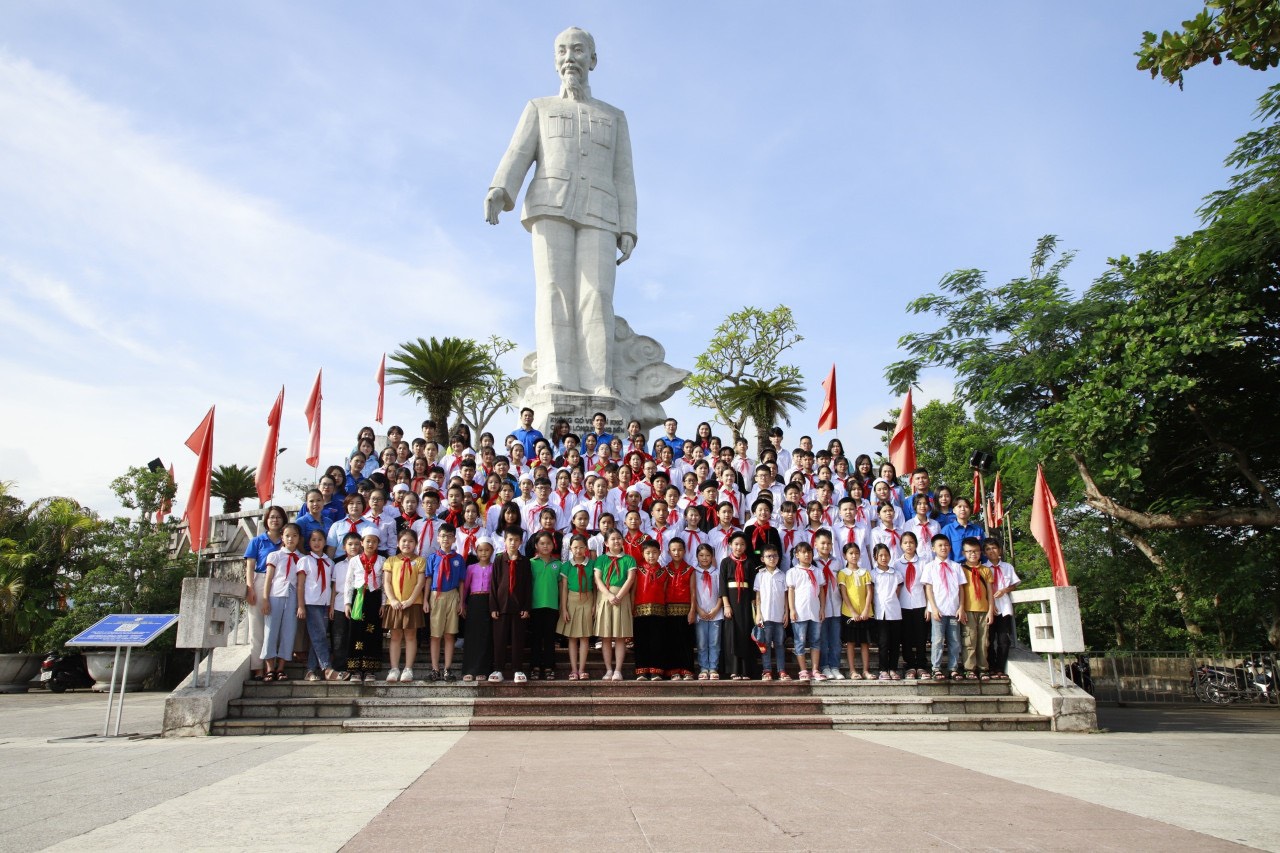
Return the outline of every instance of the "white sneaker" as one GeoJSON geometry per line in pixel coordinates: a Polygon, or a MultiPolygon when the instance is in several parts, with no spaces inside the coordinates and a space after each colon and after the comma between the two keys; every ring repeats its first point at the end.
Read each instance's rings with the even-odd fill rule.
{"type": "Polygon", "coordinates": [[[400,670],[394,667],[390,669],[386,678],[386,682],[390,683],[400,681],[400,670]]]}
{"type": "Polygon", "coordinates": [[[414,674],[412,669],[407,667],[400,673],[399,680],[401,683],[414,681],[414,674]]]}
{"type": "Polygon", "coordinates": [[[528,681],[527,677],[524,672],[516,671],[513,677],[513,681],[517,683],[523,683],[528,681]]]}
{"type": "Polygon", "coordinates": [[[489,675],[488,680],[490,682],[502,682],[504,679],[503,675],[501,671],[494,671],[489,675]]]}
{"type": "Polygon", "coordinates": [[[839,668],[832,668],[832,677],[837,680],[844,680],[847,678],[839,668]]]}
{"type": "Polygon", "coordinates": [[[822,669],[822,675],[829,680],[834,679],[837,677],[835,672],[833,668],[830,667],[822,669]]]}

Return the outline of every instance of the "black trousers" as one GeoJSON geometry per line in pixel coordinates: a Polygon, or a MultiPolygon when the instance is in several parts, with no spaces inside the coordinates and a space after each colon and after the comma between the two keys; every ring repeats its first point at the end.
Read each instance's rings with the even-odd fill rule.
{"type": "Polygon", "coordinates": [[[1010,615],[997,615],[992,624],[988,639],[988,663],[990,672],[1005,672],[1014,631],[1014,617],[1010,615]]]}
{"type": "Polygon", "coordinates": [[[663,616],[664,622],[663,632],[664,648],[663,659],[667,675],[692,673],[694,664],[694,649],[696,642],[694,626],[688,622],[687,614],[663,616]]]}
{"type": "Polygon", "coordinates": [[[359,620],[352,619],[349,623],[349,652],[348,667],[352,672],[375,673],[384,667],[383,644],[383,630],[380,612],[382,601],[382,590],[364,591],[363,618],[359,620]]]}
{"type": "Polygon", "coordinates": [[[492,624],[494,670],[501,672],[505,670],[509,655],[512,672],[523,672],[525,657],[525,642],[527,626],[517,612],[499,614],[492,624]]]}
{"type": "Polygon", "coordinates": [[[907,669],[916,669],[925,670],[929,669],[930,663],[926,648],[929,637],[929,626],[925,616],[926,608],[904,608],[902,612],[901,629],[902,655],[907,669]]]}
{"type": "Polygon", "coordinates": [[[902,620],[878,619],[879,635],[878,643],[879,655],[879,668],[881,672],[896,670],[898,663],[902,632],[902,620]]]}
{"type": "Polygon", "coordinates": [[[555,648],[556,628],[560,612],[552,608],[536,608],[531,613],[532,629],[531,633],[532,639],[531,664],[534,669],[555,669],[555,648]]]}
{"type": "Polygon", "coordinates": [[[489,608],[489,596],[485,594],[471,594],[466,599],[467,615],[464,624],[463,675],[485,676],[494,668],[491,650],[493,631],[489,608]]]}
{"type": "Polygon", "coordinates": [[[335,608],[333,618],[329,624],[329,634],[332,662],[332,666],[335,670],[343,671],[347,669],[349,653],[348,648],[348,640],[350,621],[343,611],[335,608]]]}

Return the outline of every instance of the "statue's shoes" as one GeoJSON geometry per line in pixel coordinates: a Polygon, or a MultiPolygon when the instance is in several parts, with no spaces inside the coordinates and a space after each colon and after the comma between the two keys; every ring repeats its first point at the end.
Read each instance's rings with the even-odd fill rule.
{"type": "Polygon", "coordinates": [[[606,386],[599,386],[593,391],[593,396],[604,397],[612,397],[617,398],[619,394],[616,389],[606,386]]]}

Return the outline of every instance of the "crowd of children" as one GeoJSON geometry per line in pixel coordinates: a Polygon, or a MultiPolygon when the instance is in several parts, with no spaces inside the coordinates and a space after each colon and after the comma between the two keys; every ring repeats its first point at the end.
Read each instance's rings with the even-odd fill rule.
{"type": "Polygon", "coordinates": [[[997,539],[986,537],[967,499],[931,485],[928,470],[917,468],[902,482],[891,464],[846,458],[838,438],[816,453],[808,436],[788,450],[776,426],[759,461],[748,458],[745,439],[724,446],[703,422],[692,439],[680,439],[672,418],[652,445],[636,420],[622,437],[610,435],[599,412],[592,431],[579,438],[562,420],[549,438],[532,428],[534,412],[523,409],[520,426],[499,446],[489,432],[475,446],[465,427],[450,436],[444,453],[431,420],[411,443],[397,426],[381,438],[366,426],[345,464],[330,466],[293,520],[277,505],[265,510],[261,532],[245,549],[246,587],[255,680],[285,680],[300,624],[306,627],[307,680],[415,681],[420,633],[429,645],[428,681],[455,681],[454,650],[462,640],[461,681],[556,679],[556,647],[568,644],[569,680],[587,680],[592,647],[601,651],[605,680],[621,680],[629,651],[637,680],[793,679],[786,655],[790,646],[799,680],[1002,679],[1014,630],[1010,593],[1020,581],[997,539]],[[875,674],[869,661],[872,644],[879,650],[875,674]]]}

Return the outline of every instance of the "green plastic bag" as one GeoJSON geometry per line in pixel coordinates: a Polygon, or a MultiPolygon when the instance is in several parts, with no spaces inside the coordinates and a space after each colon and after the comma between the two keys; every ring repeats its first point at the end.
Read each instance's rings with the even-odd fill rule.
{"type": "Polygon", "coordinates": [[[353,620],[364,620],[364,587],[356,589],[354,601],[351,608],[350,617],[353,620]]]}

